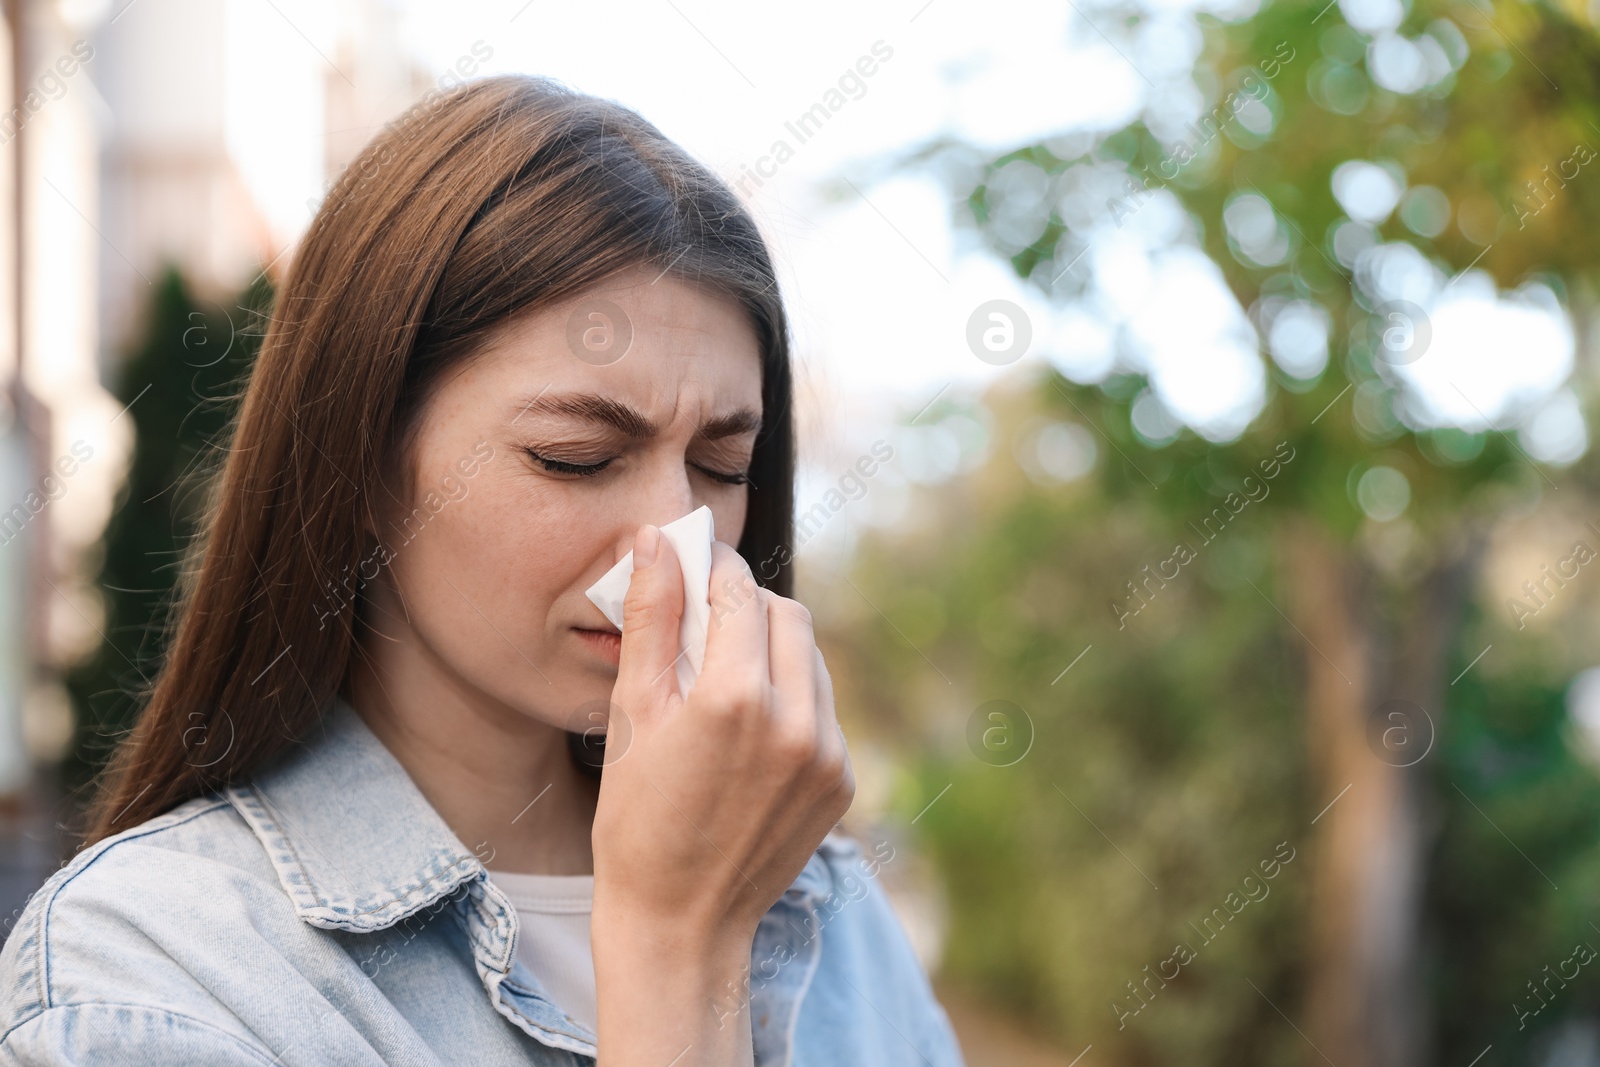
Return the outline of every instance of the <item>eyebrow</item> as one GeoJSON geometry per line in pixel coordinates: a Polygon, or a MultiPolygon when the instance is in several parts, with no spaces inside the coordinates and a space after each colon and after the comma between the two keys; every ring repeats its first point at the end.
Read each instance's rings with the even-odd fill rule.
{"type": "MultiPolygon", "coordinates": [[[[540,414],[551,414],[609,426],[631,438],[646,439],[656,436],[659,428],[635,408],[610,398],[594,394],[567,394],[549,395],[542,393],[520,399],[513,405],[517,412],[513,423],[530,411],[540,414]]],[[[763,421],[760,414],[747,408],[741,408],[732,412],[711,418],[696,432],[699,438],[714,440],[759,431],[763,421]]]]}

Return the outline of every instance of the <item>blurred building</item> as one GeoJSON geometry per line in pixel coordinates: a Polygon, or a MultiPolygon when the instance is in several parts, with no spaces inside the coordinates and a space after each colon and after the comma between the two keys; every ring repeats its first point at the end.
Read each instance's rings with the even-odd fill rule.
{"type": "Polygon", "coordinates": [[[183,272],[197,294],[245,323],[230,298],[265,270],[278,275],[331,180],[368,138],[432,84],[401,45],[397,5],[382,0],[58,0],[5,0],[3,9],[4,107],[0,109],[0,480],[0,909],[10,912],[58,863],[64,846],[48,769],[72,740],[72,711],[59,674],[100,642],[104,614],[91,581],[93,555],[127,467],[139,397],[126,409],[107,389],[138,330],[156,278],[171,264],[183,272]]]}
{"type": "Polygon", "coordinates": [[[100,376],[102,333],[96,317],[96,278],[105,243],[97,230],[98,162],[104,106],[91,79],[95,52],[86,35],[51,5],[15,0],[6,6],[10,97],[0,129],[5,155],[5,219],[3,367],[8,400],[5,476],[0,493],[0,542],[9,612],[0,655],[5,665],[0,717],[0,794],[13,793],[27,777],[29,755],[48,757],[65,742],[65,700],[50,683],[55,670],[96,642],[96,605],[81,577],[83,554],[106,521],[121,457],[131,436],[100,376]]]}
{"type": "Polygon", "coordinates": [[[425,90],[430,80],[402,50],[398,5],[380,0],[260,3],[255,0],[166,0],[129,4],[115,0],[120,9],[95,28],[96,83],[107,102],[100,205],[107,243],[119,251],[102,256],[100,318],[110,339],[124,338],[134,328],[150,277],[166,263],[176,263],[199,290],[218,296],[235,292],[268,264],[275,265],[309,222],[325,186],[379,128],[425,90]]]}
{"type": "Polygon", "coordinates": [[[4,8],[5,101],[0,116],[0,379],[4,384],[0,413],[0,906],[11,912],[58,860],[61,846],[54,827],[55,805],[33,770],[60,755],[71,736],[71,711],[56,677],[61,666],[96,641],[95,600],[80,577],[84,552],[107,517],[117,458],[126,449],[127,426],[118,424],[118,405],[100,384],[97,356],[101,339],[95,312],[95,281],[101,249],[95,225],[102,104],[90,79],[94,48],[54,6],[11,0],[4,8]]]}

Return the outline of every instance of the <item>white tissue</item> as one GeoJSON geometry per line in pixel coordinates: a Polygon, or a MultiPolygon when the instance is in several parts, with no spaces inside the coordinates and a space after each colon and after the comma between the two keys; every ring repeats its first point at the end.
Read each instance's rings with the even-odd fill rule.
{"type": "MultiPolygon", "coordinates": [[[[679,692],[685,699],[703,667],[707,628],[710,620],[710,574],[714,529],[712,513],[707,506],[702,507],[661,527],[660,532],[676,553],[684,581],[684,609],[680,626],[679,655],[675,663],[679,692]]],[[[586,595],[619,631],[623,628],[623,607],[634,567],[633,555],[631,551],[587,590],[586,595]]]]}

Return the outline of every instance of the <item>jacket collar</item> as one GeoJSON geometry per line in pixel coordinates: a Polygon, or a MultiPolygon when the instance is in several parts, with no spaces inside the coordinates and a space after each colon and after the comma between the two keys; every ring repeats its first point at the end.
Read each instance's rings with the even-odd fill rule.
{"type": "MultiPolygon", "coordinates": [[[[465,884],[485,876],[483,865],[460,841],[417,788],[406,771],[347,702],[335,695],[301,750],[244,784],[226,789],[225,794],[263,844],[300,919],[316,927],[361,932],[382,930],[447,896],[465,884]]],[[[823,852],[843,855],[854,846],[831,832],[785,893],[785,900],[807,907],[833,892],[833,876],[823,852]]]]}
{"type": "Polygon", "coordinates": [[[363,932],[384,929],[482,875],[483,866],[452,832],[413,783],[411,777],[347,702],[335,695],[301,751],[225,794],[262,842],[299,917],[315,927],[363,932]]]}

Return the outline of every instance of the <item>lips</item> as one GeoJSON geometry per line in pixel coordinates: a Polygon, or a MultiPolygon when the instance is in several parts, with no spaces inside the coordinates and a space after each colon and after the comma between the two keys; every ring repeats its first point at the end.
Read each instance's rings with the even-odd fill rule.
{"type": "Polygon", "coordinates": [[[574,631],[585,644],[612,664],[620,662],[621,634],[612,628],[597,629],[574,627],[574,631]]]}

